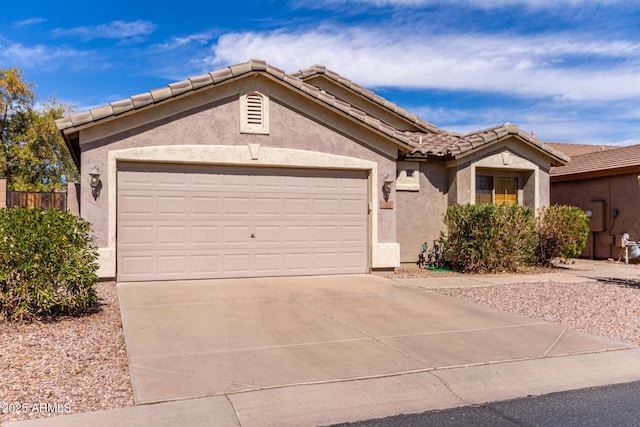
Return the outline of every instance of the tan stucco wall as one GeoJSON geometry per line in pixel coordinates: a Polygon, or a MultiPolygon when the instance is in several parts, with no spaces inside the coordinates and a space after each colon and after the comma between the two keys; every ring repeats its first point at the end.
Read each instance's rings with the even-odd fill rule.
{"type": "MultiPolygon", "coordinates": [[[[328,110],[323,106],[262,77],[251,77],[193,96],[185,97],[163,105],[80,131],[81,169],[86,172],[97,166],[101,173],[102,188],[100,197],[96,200],[92,198],[88,173],[83,173],[81,187],[81,216],[91,222],[103,257],[113,264],[115,242],[114,211],[115,177],[115,163],[120,159],[132,160],[132,149],[143,148],[148,150],[139,154],[149,161],[193,161],[208,163],[206,150],[198,151],[197,147],[221,147],[218,151],[209,153],[210,164],[229,164],[225,162],[250,162],[249,144],[259,144],[265,154],[257,164],[263,166],[272,165],[304,167],[341,168],[353,167],[368,170],[375,175],[370,180],[373,194],[372,201],[382,200],[381,184],[386,174],[394,177],[397,146],[384,137],[366,129],[361,125],[328,110]],[[270,134],[263,135],[240,133],[240,116],[239,95],[255,89],[270,97],[270,134]],[[188,147],[189,153],[185,154],[180,147],[188,147]],[[231,159],[224,153],[235,153],[231,159]],[[234,152],[233,147],[243,148],[234,152]],[[318,160],[314,161],[314,151],[318,160]]],[[[372,203],[372,265],[397,264],[396,209],[379,209],[377,203],[372,203]]]]}
{"type": "Polygon", "coordinates": [[[444,229],[443,218],[448,205],[447,188],[448,188],[447,169],[443,161],[430,158],[428,162],[419,163],[420,190],[418,192],[412,191],[396,191],[398,223],[397,235],[401,250],[400,254],[401,262],[406,263],[416,262],[423,242],[427,242],[430,247],[444,229]]]}
{"type": "Polygon", "coordinates": [[[623,175],[551,183],[551,203],[576,206],[584,210],[590,209],[590,202],[598,200],[605,200],[604,214],[606,231],[588,235],[587,247],[583,250],[582,257],[589,257],[593,256],[597,259],[605,259],[611,257],[617,259],[623,255],[623,249],[617,246],[621,236],[625,232],[630,235],[630,240],[640,241],[640,216],[639,212],[640,200],[640,190],[637,179],[638,173],[632,173],[623,175]],[[619,214],[616,218],[612,217],[612,209],[617,209],[619,214]]]}

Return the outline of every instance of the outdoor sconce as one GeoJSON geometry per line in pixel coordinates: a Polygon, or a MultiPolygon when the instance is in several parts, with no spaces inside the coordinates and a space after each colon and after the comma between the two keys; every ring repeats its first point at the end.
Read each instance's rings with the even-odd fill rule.
{"type": "Polygon", "coordinates": [[[386,174],[384,177],[384,183],[382,187],[383,195],[385,202],[388,202],[389,198],[389,195],[391,191],[391,184],[393,183],[393,179],[389,176],[391,175],[386,174]]]}
{"type": "Polygon", "coordinates": [[[98,167],[94,166],[89,173],[90,177],[90,185],[92,190],[92,194],[95,201],[99,197],[102,186],[102,183],[100,179],[100,173],[98,167]]]}

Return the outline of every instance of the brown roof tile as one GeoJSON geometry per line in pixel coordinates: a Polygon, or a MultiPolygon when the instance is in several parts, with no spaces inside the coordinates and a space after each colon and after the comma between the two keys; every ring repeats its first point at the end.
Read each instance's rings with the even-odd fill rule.
{"type": "Polygon", "coordinates": [[[515,135],[545,152],[551,157],[555,159],[557,165],[565,164],[569,159],[566,155],[557,151],[532,137],[517,126],[508,124],[498,126],[466,134],[459,134],[452,132],[442,132],[438,134],[430,134],[414,133],[410,140],[414,147],[413,154],[424,155],[447,156],[456,156],[481,147],[485,145],[499,140],[510,135],[515,135]]]}
{"type": "Polygon", "coordinates": [[[578,178],[582,175],[609,175],[623,172],[630,169],[640,169],[640,145],[620,147],[571,157],[571,161],[564,166],[556,167],[552,168],[550,172],[552,178],[559,180],[574,178],[578,178]]]}
{"type": "Polygon", "coordinates": [[[585,144],[563,143],[547,143],[547,145],[558,151],[559,151],[571,157],[577,156],[585,154],[608,150],[617,148],[621,148],[621,146],[611,145],[595,145],[585,144]]]}

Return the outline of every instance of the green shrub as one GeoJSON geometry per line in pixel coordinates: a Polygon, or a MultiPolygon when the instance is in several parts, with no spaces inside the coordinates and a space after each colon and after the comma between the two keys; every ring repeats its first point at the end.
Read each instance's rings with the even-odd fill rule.
{"type": "Polygon", "coordinates": [[[97,297],[94,286],[98,279],[95,273],[97,269],[97,251],[94,246],[89,223],[66,212],[26,208],[0,209],[0,314],[11,320],[30,320],[34,318],[61,315],[75,315],[83,312],[96,303],[97,297]]]}
{"type": "Polygon", "coordinates": [[[559,257],[565,260],[579,256],[586,245],[589,230],[588,219],[583,211],[579,208],[570,206],[558,205],[552,205],[541,211],[538,216],[537,225],[539,240],[538,246],[536,251],[538,262],[542,264],[548,264],[551,259],[559,257]]]}
{"type": "Polygon", "coordinates": [[[528,208],[517,205],[467,204],[469,205],[455,205],[448,208],[444,221],[448,231],[444,253],[445,260],[450,267],[459,271],[485,273],[491,272],[516,271],[522,267],[535,262],[535,252],[537,244],[536,224],[533,212],[528,208]]]}

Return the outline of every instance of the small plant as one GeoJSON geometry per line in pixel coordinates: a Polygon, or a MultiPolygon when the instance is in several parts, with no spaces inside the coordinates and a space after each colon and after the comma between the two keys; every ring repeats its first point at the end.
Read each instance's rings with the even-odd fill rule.
{"type": "Polygon", "coordinates": [[[97,269],[97,251],[94,246],[89,223],[66,212],[27,208],[0,209],[0,314],[11,320],[31,320],[36,317],[80,314],[96,303],[97,297],[94,286],[98,279],[95,273],[97,269]]]}
{"type": "Polygon", "coordinates": [[[429,249],[427,241],[422,244],[422,249],[419,255],[418,265],[423,268],[432,269],[446,269],[446,266],[444,256],[444,251],[446,244],[446,240],[442,235],[439,239],[434,241],[432,249],[429,249]]]}
{"type": "Polygon", "coordinates": [[[548,207],[540,212],[537,219],[538,245],[536,251],[538,262],[542,264],[547,264],[554,258],[560,258],[566,261],[567,259],[578,257],[586,245],[589,230],[588,219],[584,212],[579,208],[571,206],[557,205],[553,205],[548,207]]]}

